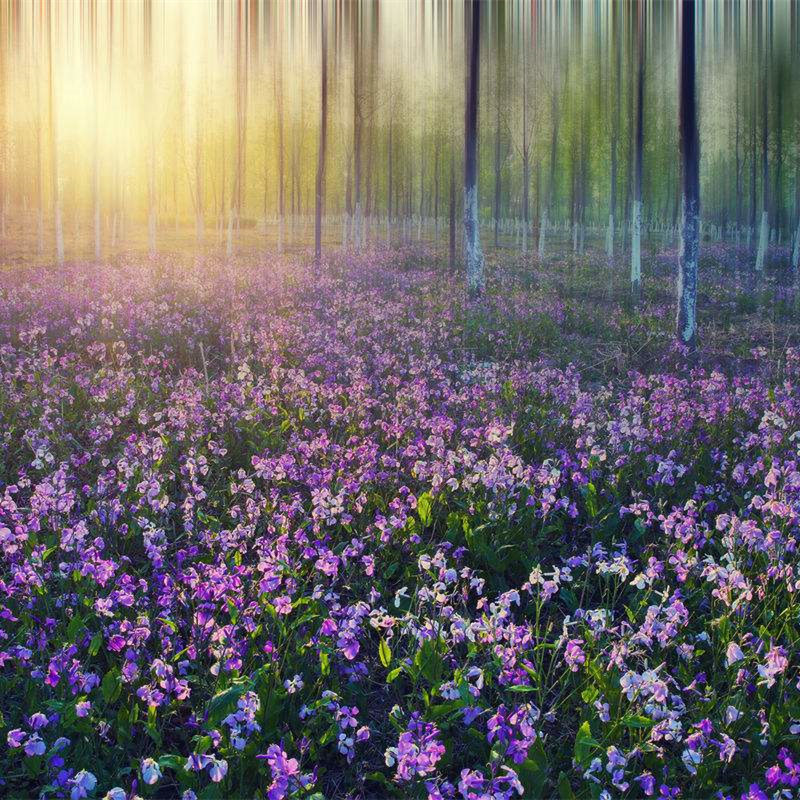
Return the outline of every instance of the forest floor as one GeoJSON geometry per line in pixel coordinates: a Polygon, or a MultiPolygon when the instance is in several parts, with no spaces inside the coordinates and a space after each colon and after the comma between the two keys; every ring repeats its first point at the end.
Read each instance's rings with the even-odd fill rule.
{"type": "Polygon", "coordinates": [[[781,249],[772,251],[762,281],[750,278],[751,254],[729,246],[706,245],[701,259],[700,352],[690,359],[673,343],[675,251],[645,258],[643,301],[633,309],[627,290],[628,265],[594,253],[534,263],[506,250],[487,256],[488,294],[479,302],[466,302],[462,277],[425,246],[335,253],[316,271],[305,254],[142,258],[0,270],[0,781],[2,796],[270,798],[465,798],[775,797],[800,785],[800,645],[798,537],[800,514],[800,327],[781,249]]]}

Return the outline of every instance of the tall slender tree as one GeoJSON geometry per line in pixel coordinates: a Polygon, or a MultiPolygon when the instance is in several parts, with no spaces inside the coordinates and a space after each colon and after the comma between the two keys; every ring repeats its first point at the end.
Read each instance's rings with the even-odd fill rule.
{"type": "Polygon", "coordinates": [[[641,250],[642,204],[643,156],[644,134],[644,77],[645,73],[644,32],[644,23],[645,5],[644,0],[637,0],[637,85],[634,166],[634,191],[632,225],[631,271],[631,289],[634,306],[639,304],[641,293],[641,250]]]}
{"type": "Polygon", "coordinates": [[[695,0],[682,0],[680,7],[679,122],[679,137],[682,195],[682,233],[678,267],[678,289],[677,334],[680,342],[692,352],[696,349],[696,303],[697,295],[700,211],[699,171],[700,155],[695,78],[696,70],[695,43],[695,0]]]}
{"type": "Polygon", "coordinates": [[[762,171],[762,199],[760,227],[755,267],[756,279],[759,280],[763,271],[769,237],[769,159],[768,155],[769,141],[768,102],[769,76],[768,69],[769,61],[766,48],[762,37],[760,45],[763,71],[763,79],[761,91],[762,126],[761,149],[762,171]]]}
{"type": "Polygon", "coordinates": [[[325,162],[327,131],[328,102],[327,91],[327,40],[326,9],[324,4],[320,8],[321,20],[321,99],[320,126],[316,180],[315,238],[315,263],[318,267],[321,261],[322,243],[322,223],[324,192],[325,162]]]}
{"type": "Polygon", "coordinates": [[[246,140],[246,121],[248,54],[246,50],[248,39],[244,31],[247,24],[247,9],[241,0],[237,0],[236,12],[235,58],[236,62],[235,77],[236,141],[235,152],[234,186],[231,193],[228,217],[227,244],[227,255],[230,259],[233,254],[233,238],[240,225],[243,188],[243,176],[246,140]]]}
{"type": "Polygon", "coordinates": [[[89,6],[91,45],[91,56],[93,76],[93,175],[93,199],[94,211],[93,215],[94,235],[94,257],[97,262],[101,257],[101,215],[99,145],[99,78],[97,28],[97,5],[93,3],[89,6]]]}
{"type": "MultiPolygon", "coordinates": [[[[285,232],[285,156],[284,133],[284,98],[283,75],[283,39],[281,23],[276,26],[277,43],[274,49],[275,65],[275,86],[277,129],[278,183],[278,196],[277,221],[278,225],[277,238],[278,251],[283,252],[285,232]]],[[[277,8],[280,14],[282,6],[278,4],[277,8]]]]}
{"type": "MultiPolygon", "coordinates": [[[[795,201],[796,227],[793,240],[793,245],[791,257],[791,266],[795,287],[795,301],[796,305],[800,306],[800,136],[798,136],[797,142],[797,146],[795,174],[795,201]]],[[[799,127],[798,133],[800,133],[800,124],[799,127]]]]}
{"type": "Polygon", "coordinates": [[[611,29],[614,40],[616,72],[614,82],[616,90],[612,123],[610,150],[610,180],[609,213],[606,241],[606,253],[609,261],[613,260],[615,233],[617,197],[618,167],[618,151],[620,130],[621,96],[622,73],[621,64],[621,35],[618,29],[618,3],[613,3],[612,8],[612,22],[611,29]]]}
{"type": "Polygon", "coordinates": [[[361,194],[363,119],[363,99],[361,86],[362,72],[361,46],[362,26],[362,8],[360,0],[355,0],[351,6],[353,18],[352,23],[353,90],[353,192],[354,190],[352,228],[351,232],[354,246],[358,249],[362,246],[362,209],[361,194]]]}
{"type": "Polygon", "coordinates": [[[55,107],[53,65],[53,38],[55,34],[53,27],[53,14],[55,10],[53,6],[47,6],[48,30],[48,75],[49,97],[49,121],[51,168],[52,194],[56,256],[57,263],[61,266],[64,262],[64,243],[62,217],[61,196],[59,174],[57,117],[55,107]]]}
{"type": "Polygon", "coordinates": [[[484,262],[481,248],[478,213],[478,198],[477,127],[478,119],[480,23],[481,5],[479,0],[469,0],[466,9],[466,28],[469,51],[465,109],[464,176],[464,240],[467,274],[467,290],[470,297],[480,297],[485,289],[484,262]]]}
{"type": "Polygon", "coordinates": [[[157,212],[156,181],[156,158],[155,141],[156,135],[155,104],[152,96],[153,88],[153,48],[152,25],[152,0],[144,0],[144,45],[146,65],[146,80],[149,97],[149,139],[148,204],[148,243],[149,255],[153,258],[156,254],[156,216],[157,212]]]}

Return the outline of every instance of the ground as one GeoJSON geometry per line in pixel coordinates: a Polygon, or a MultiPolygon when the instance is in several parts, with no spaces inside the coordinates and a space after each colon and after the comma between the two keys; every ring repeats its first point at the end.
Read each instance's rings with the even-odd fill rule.
{"type": "Polygon", "coordinates": [[[673,343],[675,251],[659,251],[645,258],[643,306],[631,308],[623,260],[609,264],[598,252],[534,262],[504,249],[487,257],[487,297],[467,303],[461,276],[425,245],[332,253],[317,270],[304,255],[123,257],[108,263],[77,262],[61,270],[15,266],[0,272],[0,736],[0,795],[17,796],[270,797],[643,797],[769,797],[800,784],[797,745],[800,723],[797,532],[800,509],[800,350],[785,253],[775,248],[762,281],[750,277],[750,252],[707,242],[701,264],[700,353],[688,355],[673,343]]]}

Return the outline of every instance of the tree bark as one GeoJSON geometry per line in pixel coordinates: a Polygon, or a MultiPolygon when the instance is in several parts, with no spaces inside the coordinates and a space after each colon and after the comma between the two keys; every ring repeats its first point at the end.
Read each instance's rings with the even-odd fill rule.
{"type": "Polygon", "coordinates": [[[634,166],[634,197],[632,227],[631,271],[631,290],[634,307],[638,306],[641,295],[641,247],[642,201],[644,123],[643,105],[644,99],[644,15],[645,11],[643,0],[637,0],[637,54],[638,60],[637,81],[636,119],[634,166]]]}
{"type": "Polygon", "coordinates": [[[53,78],[53,59],[52,48],[53,28],[52,21],[53,7],[48,6],[48,41],[49,119],[51,162],[51,171],[56,259],[58,265],[64,265],[64,244],[59,174],[58,151],[57,118],[55,108],[53,78]]]}
{"type": "Polygon", "coordinates": [[[466,18],[469,42],[467,91],[465,109],[464,241],[467,271],[467,290],[470,297],[480,297],[483,293],[485,285],[483,255],[481,249],[478,214],[477,159],[477,135],[479,80],[479,63],[480,21],[481,8],[479,0],[469,0],[466,18]]]}
{"type": "Polygon", "coordinates": [[[696,348],[696,300],[697,296],[700,211],[699,178],[700,146],[698,127],[695,78],[695,0],[681,0],[681,31],[679,89],[679,138],[682,188],[682,234],[678,268],[678,293],[677,334],[680,341],[692,353],[696,348]]]}
{"type": "Polygon", "coordinates": [[[320,130],[316,179],[315,241],[315,263],[318,268],[321,262],[322,242],[322,223],[325,168],[325,157],[327,134],[327,39],[326,10],[323,4],[321,11],[321,57],[322,61],[321,68],[321,107],[320,130]]]}

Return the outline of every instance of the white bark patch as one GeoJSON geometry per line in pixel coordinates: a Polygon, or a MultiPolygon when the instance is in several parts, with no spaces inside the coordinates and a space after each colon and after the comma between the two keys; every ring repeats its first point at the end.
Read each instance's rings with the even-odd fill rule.
{"type": "Polygon", "coordinates": [[[485,286],[483,257],[481,248],[478,222],[477,185],[465,190],[464,201],[464,245],[467,270],[467,286],[470,294],[480,294],[485,286]]]}
{"type": "Polygon", "coordinates": [[[540,261],[544,259],[547,227],[548,219],[546,210],[542,212],[540,219],[540,226],[538,248],[538,257],[540,261]]]}
{"type": "Polygon", "coordinates": [[[794,243],[791,263],[793,271],[796,275],[800,266],[800,217],[799,217],[794,239],[794,243]]]}
{"type": "Polygon", "coordinates": [[[755,266],[755,272],[760,273],[763,271],[766,252],[769,239],[769,234],[768,215],[766,210],[762,210],[759,241],[755,266]]]}
{"type": "Polygon", "coordinates": [[[615,223],[613,214],[609,214],[609,219],[606,236],[606,253],[609,260],[613,258],[614,252],[614,229],[615,223]]]}
{"type": "Polygon", "coordinates": [[[632,230],[631,274],[631,282],[633,286],[638,285],[641,281],[641,239],[642,217],[642,201],[634,201],[633,207],[632,230]]]}

